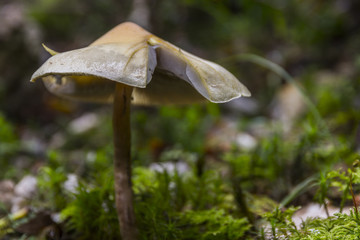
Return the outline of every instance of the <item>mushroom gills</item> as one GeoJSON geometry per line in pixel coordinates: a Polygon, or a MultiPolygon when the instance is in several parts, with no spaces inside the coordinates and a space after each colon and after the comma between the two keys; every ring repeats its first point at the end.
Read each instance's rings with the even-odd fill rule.
{"type": "Polygon", "coordinates": [[[112,101],[114,92],[115,82],[102,78],[89,75],[82,75],[76,76],[55,74],[53,75],[44,76],[42,79],[46,88],[51,92],[59,96],[64,97],[71,99],[83,101],[90,101],[102,103],[107,103],[112,101]]]}
{"type": "Polygon", "coordinates": [[[203,102],[207,100],[187,82],[177,76],[173,73],[168,71],[156,68],[154,72],[152,81],[148,84],[146,88],[134,88],[133,97],[133,103],[140,105],[160,105],[183,104],[188,104],[196,102],[203,102]]]}

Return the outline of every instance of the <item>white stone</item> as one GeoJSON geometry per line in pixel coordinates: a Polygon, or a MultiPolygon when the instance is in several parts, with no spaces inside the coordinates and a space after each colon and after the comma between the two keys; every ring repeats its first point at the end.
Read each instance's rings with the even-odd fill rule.
{"type": "Polygon", "coordinates": [[[150,169],[156,172],[162,173],[165,171],[170,174],[173,174],[176,170],[179,175],[183,174],[189,171],[189,167],[187,163],[183,162],[175,162],[177,163],[171,162],[165,162],[161,163],[153,163],[150,165],[150,169]]]}
{"type": "Polygon", "coordinates": [[[85,132],[93,128],[99,124],[99,120],[97,115],[94,113],[87,113],[78,118],[74,120],[70,123],[69,127],[72,132],[76,134],[80,134],[85,132]]]}
{"type": "Polygon", "coordinates": [[[67,176],[67,180],[64,182],[63,186],[65,190],[71,193],[75,193],[77,192],[78,184],[79,186],[78,181],[78,177],[74,174],[69,174],[67,176]]]}
{"type": "MultiPolygon", "coordinates": [[[[326,210],[325,210],[324,206],[316,203],[311,203],[303,207],[293,215],[292,219],[296,225],[297,226],[299,227],[303,221],[304,221],[308,218],[327,218],[326,210]]],[[[340,212],[340,208],[334,207],[330,205],[328,205],[328,212],[330,216],[334,216],[335,213],[339,213],[340,212]]],[[[347,207],[343,208],[343,213],[349,214],[351,208],[347,207]]]]}
{"type": "Polygon", "coordinates": [[[255,148],[257,145],[257,141],[254,137],[249,134],[245,133],[238,133],[236,137],[236,142],[238,146],[242,148],[247,150],[251,150],[255,148]]]}
{"type": "Polygon", "coordinates": [[[37,189],[37,180],[34,176],[28,175],[24,177],[23,177],[21,181],[15,186],[14,191],[15,195],[22,198],[26,198],[28,199],[30,198],[36,193],[37,189]]]}

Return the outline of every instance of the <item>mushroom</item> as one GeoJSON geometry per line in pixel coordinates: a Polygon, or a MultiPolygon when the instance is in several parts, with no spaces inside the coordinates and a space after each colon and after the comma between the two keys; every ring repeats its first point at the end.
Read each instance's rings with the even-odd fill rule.
{"type": "Polygon", "coordinates": [[[133,207],[133,195],[131,185],[130,130],[130,104],[154,105],[167,104],[185,104],[207,100],[217,103],[223,103],[242,96],[250,96],[250,92],[235,76],[219,65],[193,55],[163,40],[131,22],[126,22],[117,26],[98,39],[87,47],[62,53],[58,53],[43,46],[52,56],[32,75],[31,82],[42,79],[47,89],[51,92],[59,96],[78,100],[113,103],[114,159],[114,170],[116,205],[122,238],[124,240],[137,239],[137,232],[133,207]]]}

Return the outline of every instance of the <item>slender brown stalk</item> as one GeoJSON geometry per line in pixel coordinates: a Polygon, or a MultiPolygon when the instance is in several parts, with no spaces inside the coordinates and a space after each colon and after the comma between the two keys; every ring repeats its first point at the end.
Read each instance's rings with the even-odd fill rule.
{"type": "Polygon", "coordinates": [[[352,197],[354,207],[356,216],[358,218],[359,215],[357,202],[353,191],[352,183],[353,179],[352,174],[354,170],[352,169],[351,173],[350,174],[350,181],[349,186],[352,197]]]}
{"type": "Polygon", "coordinates": [[[329,213],[327,203],[325,198],[323,201],[323,203],[325,211],[326,214],[329,219],[330,215],[329,213]]]}
{"type": "Polygon", "coordinates": [[[131,180],[131,141],[130,118],[130,107],[132,87],[117,83],[114,97],[113,114],[114,148],[114,170],[115,192],[115,198],[122,240],[136,240],[138,234],[135,221],[135,217],[133,205],[133,196],[131,180]]]}

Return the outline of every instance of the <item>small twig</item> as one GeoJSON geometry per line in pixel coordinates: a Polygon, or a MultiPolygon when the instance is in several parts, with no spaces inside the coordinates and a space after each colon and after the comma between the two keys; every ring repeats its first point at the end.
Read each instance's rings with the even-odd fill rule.
{"type": "Polygon", "coordinates": [[[325,198],[323,202],[323,203],[326,214],[329,219],[330,215],[328,210],[327,203],[325,200],[325,198]]]}

